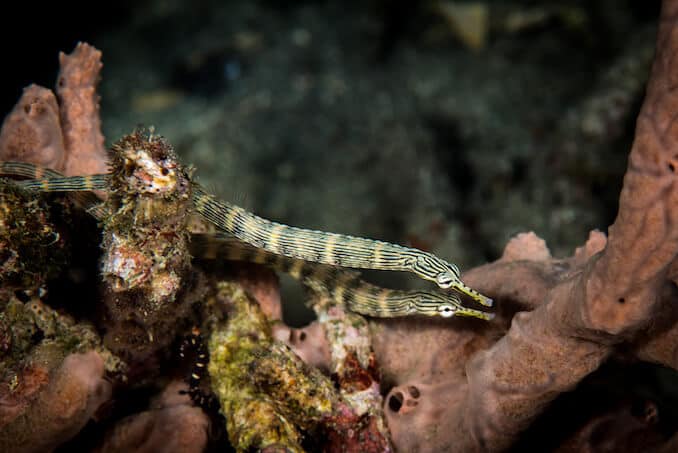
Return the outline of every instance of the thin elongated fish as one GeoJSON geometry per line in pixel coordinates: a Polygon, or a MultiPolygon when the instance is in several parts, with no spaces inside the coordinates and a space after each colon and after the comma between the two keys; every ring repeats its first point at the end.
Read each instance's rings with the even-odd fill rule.
{"type": "MultiPolygon", "coordinates": [[[[487,313],[462,307],[458,297],[452,294],[428,292],[407,292],[378,288],[359,279],[347,278],[355,273],[340,273],[340,267],[411,272],[423,279],[435,282],[442,289],[452,289],[469,296],[482,305],[491,306],[493,301],[462,283],[458,267],[428,252],[382,241],[289,226],[265,219],[229,203],[220,201],[193,182],[192,199],[195,211],[218,229],[222,238],[233,238],[250,247],[241,247],[240,253],[254,261],[260,259],[292,272],[306,272],[306,277],[301,273],[298,277],[312,278],[331,288],[333,293],[339,295],[337,300],[355,311],[373,316],[401,316],[409,314],[432,314],[432,307],[442,307],[438,313],[461,314],[464,309],[467,315],[487,319],[487,313]],[[323,266],[313,267],[308,263],[316,263],[323,266]]],[[[90,211],[95,217],[102,218],[107,212],[103,205],[95,203],[96,197],[86,191],[111,190],[111,174],[65,177],[55,171],[20,162],[0,162],[0,173],[27,177],[32,179],[16,182],[27,190],[74,192],[78,194],[77,201],[86,206],[91,206],[90,211]]],[[[227,253],[233,254],[238,249],[232,245],[227,253]]],[[[150,187],[154,185],[154,179],[144,184],[150,187]]],[[[168,176],[158,173],[158,181],[168,176]]],[[[147,173],[153,174],[153,168],[148,168],[147,173]]]]}

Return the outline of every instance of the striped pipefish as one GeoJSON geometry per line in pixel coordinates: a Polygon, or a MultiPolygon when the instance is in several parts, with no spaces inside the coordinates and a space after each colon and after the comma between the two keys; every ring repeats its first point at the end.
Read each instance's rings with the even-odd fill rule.
{"type": "Polygon", "coordinates": [[[360,273],[335,266],[330,266],[286,257],[251,247],[221,233],[214,234],[194,234],[191,245],[192,252],[197,256],[209,259],[226,259],[234,261],[246,261],[266,265],[278,271],[286,273],[298,280],[307,288],[327,294],[335,304],[345,307],[352,311],[363,315],[382,318],[410,316],[414,315],[448,317],[457,316],[472,317],[487,320],[493,319],[494,314],[464,307],[458,295],[449,292],[416,290],[398,290],[380,287],[362,280],[360,273]]]}
{"type": "MultiPolygon", "coordinates": [[[[134,162],[143,162],[143,169],[125,168],[126,178],[133,178],[140,173],[144,176],[135,180],[140,192],[153,193],[163,192],[175,180],[190,181],[192,206],[195,212],[215,226],[221,237],[232,238],[242,243],[243,255],[254,261],[260,255],[283,270],[303,269],[310,278],[331,289],[332,294],[339,294],[364,303],[353,304],[354,310],[366,314],[388,317],[418,314],[430,315],[432,306],[444,307],[437,314],[441,316],[463,315],[465,310],[454,293],[413,292],[406,293],[379,288],[348,276],[356,273],[342,274],[340,267],[411,272],[423,279],[433,281],[442,289],[452,289],[473,299],[482,305],[491,306],[493,301],[465,285],[461,280],[458,268],[430,253],[382,241],[288,226],[259,217],[237,206],[218,200],[189,178],[188,173],[177,163],[157,165],[147,158],[134,162]],[[316,271],[309,263],[317,263],[316,271]]],[[[15,183],[29,190],[74,192],[77,203],[90,207],[89,212],[99,219],[106,215],[106,207],[96,203],[97,197],[87,191],[111,191],[118,175],[110,174],[64,177],[55,171],[20,162],[0,162],[0,173],[32,178],[15,183]]],[[[144,149],[124,149],[114,146],[114,152],[141,155],[145,155],[144,149]]],[[[470,315],[471,311],[465,315],[488,318],[484,315],[470,315]]],[[[165,156],[166,160],[176,159],[173,155],[165,156]]]]}

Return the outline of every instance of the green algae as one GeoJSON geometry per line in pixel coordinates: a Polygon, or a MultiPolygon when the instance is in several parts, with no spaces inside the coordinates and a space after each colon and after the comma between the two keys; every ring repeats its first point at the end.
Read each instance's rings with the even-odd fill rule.
{"type": "Polygon", "coordinates": [[[213,390],[221,404],[221,410],[226,415],[229,438],[233,446],[240,451],[263,448],[270,446],[281,446],[291,451],[298,452],[304,451],[300,446],[301,434],[293,423],[277,411],[274,402],[259,391],[250,378],[249,371],[254,356],[263,354],[271,344],[271,332],[267,321],[257,305],[251,301],[242,288],[235,284],[221,283],[218,288],[217,300],[229,304],[229,321],[216,326],[210,337],[208,344],[210,359],[208,368],[213,390]]]}
{"type": "Polygon", "coordinates": [[[269,323],[257,304],[251,300],[245,291],[237,284],[220,282],[214,303],[225,305],[229,320],[219,322],[213,327],[208,344],[210,359],[208,369],[213,390],[221,404],[222,411],[226,417],[230,441],[237,450],[261,449],[270,446],[285,448],[289,451],[303,451],[300,443],[303,432],[315,430],[323,423],[330,423],[341,405],[341,401],[331,381],[316,369],[305,364],[286,346],[273,340],[269,323]]]}

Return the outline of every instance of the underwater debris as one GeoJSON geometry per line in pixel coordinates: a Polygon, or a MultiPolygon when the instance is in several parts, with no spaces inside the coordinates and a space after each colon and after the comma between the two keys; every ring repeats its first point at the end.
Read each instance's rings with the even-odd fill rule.
{"type": "Polygon", "coordinates": [[[439,1],[434,3],[434,11],[442,17],[453,34],[469,49],[475,51],[480,51],[485,47],[488,39],[490,21],[489,18],[489,6],[483,2],[473,2],[463,3],[448,1],[439,1]]]}

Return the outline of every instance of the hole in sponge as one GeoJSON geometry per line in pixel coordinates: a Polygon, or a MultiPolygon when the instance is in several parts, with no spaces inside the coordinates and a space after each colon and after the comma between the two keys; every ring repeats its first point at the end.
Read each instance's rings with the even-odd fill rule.
{"type": "Polygon", "coordinates": [[[394,392],[390,397],[388,403],[389,409],[393,411],[394,412],[399,412],[399,411],[402,407],[404,399],[404,396],[402,392],[394,392]]]}

